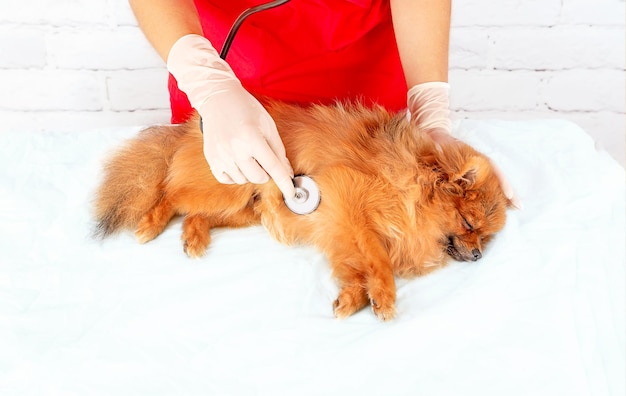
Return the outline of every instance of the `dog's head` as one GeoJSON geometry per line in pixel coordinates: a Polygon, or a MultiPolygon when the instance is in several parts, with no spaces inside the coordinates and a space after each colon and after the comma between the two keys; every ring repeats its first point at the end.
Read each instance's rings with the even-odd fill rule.
{"type": "Polygon", "coordinates": [[[454,259],[460,261],[476,261],[482,257],[484,247],[491,240],[494,235],[504,227],[506,216],[506,209],[511,206],[511,202],[505,195],[501,187],[500,181],[491,162],[487,157],[461,142],[450,147],[445,147],[438,160],[439,185],[437,189],[442,196],[446,213],[443,217],[442,229],[443,237],[441,244],[445,252],[454,259]]]}

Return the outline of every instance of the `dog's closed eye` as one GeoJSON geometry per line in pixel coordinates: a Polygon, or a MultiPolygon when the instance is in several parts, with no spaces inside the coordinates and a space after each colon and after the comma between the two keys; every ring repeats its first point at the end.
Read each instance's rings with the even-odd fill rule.
{"type": "Polygon", "coordinates": [[[473,231],[474,229],[473,225],[462,215],[460,215],[460,216],[462,220],[462,224],[464,228],[468,231],[473,231]]]}

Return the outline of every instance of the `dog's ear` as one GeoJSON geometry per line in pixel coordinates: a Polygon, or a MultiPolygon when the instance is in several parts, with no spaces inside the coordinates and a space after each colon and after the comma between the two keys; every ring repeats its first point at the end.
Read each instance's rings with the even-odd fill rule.
{"type": "Polygon", "coordinates": [[[455,171],[448,175],[449,181],[456,184],[465,190],[470,188],[483,180],[487,173],[490,165],[488,161],[484,157],[477,155],[473,155],[461,164],[455,171]]]}
{"type": "Polygon", "coordinates": [[[460,142],[455,145],[447,146],[445,150],[437,152],[433,166],[433,170],[436,170],[438,186],[451,195],[462,196],[466,196],[466,191],[477,189],[490,177],[492,167],[489,159],[469,146],[460,142]]]}

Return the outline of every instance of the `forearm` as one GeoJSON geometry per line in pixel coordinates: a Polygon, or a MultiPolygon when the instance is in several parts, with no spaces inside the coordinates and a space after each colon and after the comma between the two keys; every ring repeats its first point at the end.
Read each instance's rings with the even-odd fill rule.
{"type": "Polygon", "coordinates": [[[407,82],[409,88],[421,83],[436,81],[448,82],[448,59],[450,26],[451,0],[390,0],[394,28],[400,57],[407,82]]]}
{"type": "Polygon", "coordinates": [[[202,29],[198,15],[193,0],[129,0],[129,3],[135,15],[140,27],[149,41],[164,61],[166,61],[170,50],[174,43],[181,37],[188,34],[202,34],[202,29]]]}

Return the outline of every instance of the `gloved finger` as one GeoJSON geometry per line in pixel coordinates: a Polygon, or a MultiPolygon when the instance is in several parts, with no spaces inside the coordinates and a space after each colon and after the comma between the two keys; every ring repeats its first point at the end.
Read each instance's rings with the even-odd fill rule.
{"type": "Polygon", "coordinates": [[[456,141],[458,140],[450,134],[450,133],[443,129],[439,128],[434,128],[436,129],[431,129],[425,130],[425,133],[431,137],[435,142],[442,145],[456,141]]]}
{"type": "Polygon", "coordinates": [[[245,184],[249,182],[248,180],[242,172],[238,169],[238,168],[226,171],[226,174],[235,182],[233,183],[240,184],[240,185],[245,184]]]}
{"type": "Polygon", "coordinates": [[[269,181],[270,177],[254,158],[250,157],[242,160],[238,160],[237,164],[241,172],[246,178],[249,182],[257,184],[261,184],[265,183],[269,181]]]}
{"type": "Polygon", "coordinates": [[[290,165],[287,169],[285,165],[270,148],[269,145],[265,144],[256,147],[254,154],[255,159],[259,164],[274,181],[282,193],[287,198],[293,198],[295,195],[295,188],[293,184],[293,172],[290,165]]]}
{"type": "Polygon", "coordinates": [[[216,178],[220,183],[225,184],[236,184],[232,178],[226,173],[225,172],[221,172],[219,175],[219,178],[217,175],[216,178]]]}
{"type": "Polygon", "coordinates": [[[279,189],[282,193],[285,198],[289,199],[293,199],[296,193],[293,180],[293,177],[291,177],[286,174],[274,177],[273,179],[279,189]]]}
{"type": "Polygon", "coordinates": [[[517,209],[522,209],[523,205],[521,201],[517,196],[513,188],[504,174],[498,166],[492,161],[491,162],[492,166],[494,170],[494,172],[498,178],[500,182],[501,187],[505,195],[509,200],[512,206],[517,209]]]}
{"type": "Polygon", "coordinates": [[[217,181],[223,184],[235,184],[235,183],[229,175],[225,172],[220,170],[218,171],[211,169],[212,172],[214,176],[217,181]]]}
{"type": "Polygon", "coordinates": [[[264,135],[268,145],[272,151],[281,163],[283,168],[286,169],[291,179],[295,178],[294,177],[294,172],[292,167],[286,155],[286,151],[282,141],[274,123],[270,118],[268,125],[266,125],[266,132],[264,135]]]}
{"type": "Polygon", "coordinates": [[[443,151],[441,146],[457,142],[459,141],[449,133],[444,130],[440,129],[431,129],[424,132],[432,139],[435,144],[436,149],[440,152],[444,152],[443,151]]]}
{"type": "Polygon", "coordinates": [[[214,175],[217,181],[224,184],[244,184],[248,182],[246,178],[239,169],[236,164],[232,163],[232,164],[228,166],[224,165],[215,167],[211,167],[214,175]]]}

